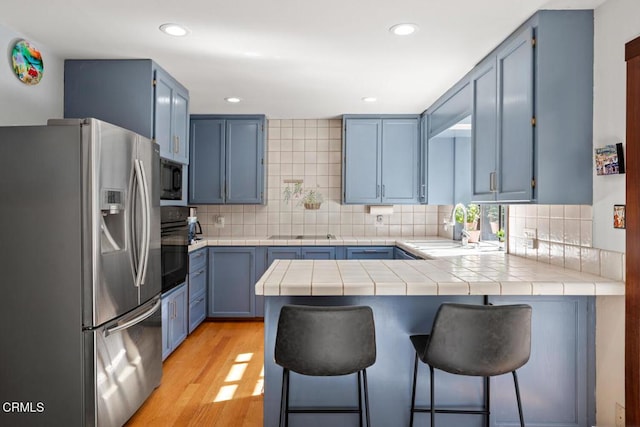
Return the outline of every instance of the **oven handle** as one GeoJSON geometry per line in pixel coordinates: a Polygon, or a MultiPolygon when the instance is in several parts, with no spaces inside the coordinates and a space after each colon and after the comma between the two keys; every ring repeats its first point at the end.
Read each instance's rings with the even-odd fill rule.
{"type": "Polygon", "coordinates": [[[140,315],[136,317],[121,324],[116,325],[105,329],[104,334],[105,337],[123,330],[134,326],[140,323],[150,317],[160,308],[162,299],[158,298],[155,304],[151,308],[140,315]]]}

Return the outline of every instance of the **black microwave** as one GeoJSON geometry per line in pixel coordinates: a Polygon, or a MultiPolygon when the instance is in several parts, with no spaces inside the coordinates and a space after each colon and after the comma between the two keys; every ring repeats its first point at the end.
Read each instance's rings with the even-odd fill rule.
{"type": "Polygon", "coordinates": [[[161,193],[160,198],[164,200],[182,200],[183,165],[165,159],[161,159],[161,193]]]}

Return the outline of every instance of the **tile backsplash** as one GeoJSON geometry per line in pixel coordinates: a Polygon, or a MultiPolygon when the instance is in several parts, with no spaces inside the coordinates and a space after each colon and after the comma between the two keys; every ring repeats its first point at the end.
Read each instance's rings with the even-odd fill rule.
{"type": "Polygon", "coordinates": [[[625,253],[604,250],[593,247],[592,242],[593,218],[591,205],[510,205],[508,215],[509,253],[546,263],[584,272],[603,276],[615,280],[624,280],[625,270],[625,253]],[[526,248],[525,229],[534,229],[536,233],[536,244],[533,249],[526,248]]]}
{"type": "Polygon", "coordinates": [[[342,119],[327,120],[312,119],[308,120],[268,120],[267,149],[268,205],[198,205],[198,216],[205,235],[228,237],[282,235],[322,235],[328,233],[344,236],[382,236],[421,237],[438,235],[438,206],[416,205],[395,205],[391,215],[382,215],[382,223],[376,224],[376,216],[368,213],[368,205],[341,205],[342,145],[342,119]],[[295,200],[285,201],[284,192],[287,187],[293,190],[294,184],[287,181],[302,180],[302,185],[305,190],[315,189],[323,195],[324,201],[318,210],[307,210],[295,200]],[[216,217],[224,217],[225,227],[216,228],[216,217]]]}

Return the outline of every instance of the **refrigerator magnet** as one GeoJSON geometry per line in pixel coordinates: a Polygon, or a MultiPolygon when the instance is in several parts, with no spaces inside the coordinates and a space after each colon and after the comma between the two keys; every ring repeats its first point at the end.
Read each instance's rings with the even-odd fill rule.
{"type": "Polygon", "coordinates": [[[12,51],[12,63],[14,72],[19,80],[28,85],[35,85],[39,83],[43,75],[44,65],[40,51],[25,40],[20,40],[14,44],[12,51]]]}

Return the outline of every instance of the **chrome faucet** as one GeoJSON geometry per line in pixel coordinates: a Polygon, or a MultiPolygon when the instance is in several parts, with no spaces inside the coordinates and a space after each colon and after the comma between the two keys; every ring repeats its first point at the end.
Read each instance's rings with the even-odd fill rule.
{"type": "Polygon", "coordinates": [[[461,243],[463,247],[468,246],[468,239],[470,235],[466,229],[467,219],[467,209],[465,205],[461,203],[457,203],[452,210],[450,218],[448,222],[445,218],[444,223],[444,228],[446,232],[449,226],[455,227],[456,222],[455,219],[455,215],[458,208],[461,208],[463,213],[463,218],[461,236],[461,243]]]}

